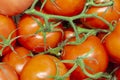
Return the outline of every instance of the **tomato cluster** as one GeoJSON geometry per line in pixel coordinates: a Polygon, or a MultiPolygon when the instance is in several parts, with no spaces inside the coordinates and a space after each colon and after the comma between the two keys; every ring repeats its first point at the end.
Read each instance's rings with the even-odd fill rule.
{"type": "Polygon", "coordinates": [[[23,1],[13,0],[6,1],[2,0],[0,2],[0,61],[1,59],[0,68],[0,80],[86,80],[84,79],[93,80],[120,80],[120,34],[119,29],[120,31],[120,0],[27,0],[23,1]]]}

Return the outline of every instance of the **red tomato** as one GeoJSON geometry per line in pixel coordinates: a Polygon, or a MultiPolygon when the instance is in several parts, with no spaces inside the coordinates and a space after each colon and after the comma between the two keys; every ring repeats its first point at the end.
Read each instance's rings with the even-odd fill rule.
{"type": "MultiPolygon", "coordinates": [[[[100,39],[95,36],[89,36],[82,44],[74,45],[66,45],[63,50],[62,52],[62,56],[61,56],[63,60],[72,60],[76,59],[81,56],[86,55],[88,51],[89,52],[92,48],[93,50],[93,52],[87,56],[84,60],[86,67],[88,67],[91,69],[86,68],[86,69],[89,73],[94,74],[100,72],[104,72],[106,69],[108,65],[108,57],[104,48],[100,41],[100,39]]],[[[82,72],[82,71],[80,67],[79,67],[74,71],[72,72],[71,76],[71,80],[82,80],[88,77],[82,72]]],[[[69,69],[74,65],[70,63],[65,63],[66,67],[69,69]]],[[[75,41],[75,37],[70,40],[71,41],[75,41]]]]}
{"type": "MultiPolygon", "coordinates": [[[[55,47],[58,45],[62,38],[62,32],[60,31],[47,32],[46,35],[46,42],[45,44],[43,34],[44,33],[40,32],[36,34],[35,34],[38,29],[39,31],[40,27],[41,26],[38,26],[37,22],[33,20],[31,16],[24,16],[19,22],[18,26],[19,30],[18,28],[18,33],[19,37],[21,34],[21,37],[19,39],[19,43],[25,47],[26,48],[31,50],[35,52],[41,52],[47,49],[55,47]],[[31,35],[33,36],[30,36],[31,35]]],[[[40,22],[42,22],[41,18],[40,20],[39,18],[40,22]]]]}
{"type": "Polygon", "coordinates": [[[116,78],[116,80],[120,80],[120,68],[118,68],[115,72],[114,74],[116,78]]]}
{"type": "MultiPolygon", "coordinates": [[[[55,80],[52,78],[47,78],[50,76],[55,76],[56,74],[56,70],[58,66],[59,76],[60,76],[64,75],[67,71],[66,67],[65,66],[61,61],[60,63],[60,60],[53,56],[49,55],[37,55],[33,57],[25,66],[21,74],[20,79],[23,80],[55,80]],[[56,67],[56,63],[58,62],[58,64],[56,67]]],[[[69,80],[69,78],[64,79],[67,80],[69,80]]]]}
{"type": "Polygon", "coordinates": [[[16,15],[21,13],[25,10],[30,7],[30,6],[33,2],[35,0],[0,0],[0,14],[2,14],[10,16],[16,15]]]}
{"type": "MultiPolygon", "coordinates": [[[[87,14],[97,13],[98,15],[99,16],[103,18],[109,22],[112,22],[114,20],[118,20],[120,17],[120,13],[119,15],[120,9],[120,5],[119,7],[120,3],[120,0],[113,0],[114,2],[113,6],[105,7],[94,7],[94,6],[89,8],[87,12],[87,14]]],[[[92,17],[90,18],[86,18],[82,19],[83,25],[84,23],[87,27],[94,28],[108,28],[108,25],[106,24],[102,21],[97,18],[92,17]]],[[[100,3],[104,1],[106,0],[104,0],[96,0],[100,3]]],[[[106,1],[111,1],[109,0],[108,0],[106,1]]]]}
{"type": "MultiPolygon", "coordinates": [[[[1,41],[0,46],[0,51],[5,45],[5,48],[2,53],[3,55],[7,53],[11,50],[9,46],[8,48],[8,43],[7,39],[8,41],[8,35],[9,37],[11,33],[14,32],[11,37],[11,39],[15,38],[16,36],[16,31],[15,33],[16,28],[15,24],[12,19],[6,16],[0,15],[0,36],[2,36],[6,39],[4,41],[1,37],[0,39],[0,43],[1,41]],[[2,43],[4,44],[1,44],[2,43]],[[7,41],[7,42],[6,42],[6,41],[7,41]]],[[[13,47],[15,45],[15,41],[14,40],[11,44],[13,47]]],[[[10,41],[10,40],[9,39],[9,41],[10,41]]],[[[0,52],[0,54],[1,54],[1,53],[0,52]]]]}
{"type": "MultiPolygon", "coordinates": [[[[52,0],[47,0],[46,4],[44,6],[44,10],[47,12],[51,14],[61,15],[66,16],[73,16],[79,14],[80,14],[84,7],[86,0],[75,0],[77,1],[71,0],[54,0],[54,2],[50,1],[52,0]]],[[[42,2],[45,0],[41,0],[42,2]]]]}
{"type": "Polygon", "coordinates": [[[25,64],[32,58],[30,57],[30,51],[26,49],[24,47],[20,47],[21,46],[15,48],[15,52],[14,51],[13,52],[9,53],[3,57],[2,61],[5,62],[10,65],[16,70],[17,73],[20,74],[25,64]],[[15,53],[16,52],[16,53],[15,53]]]}
{"type": "Polygon", "coordinates": [[[70,38],[74,36],[75,34],[73,28],[70,27],[70,28],[65,29],[64,32],[64,39],[70,38]]]}
{"type": "Polygon", "coordinates": [[[97,35],[97,37],[101,39],[102,41],[107,35],[107,33],[101,32],[100,31],[97,35]]]}
{"type": "Polygon", "coordinates": [[[120,64],[120,23],[119,21],[115,28],[113,32],[112,32],[107,36],[103,42],[105,47],[107,51],[109,56],[110,56],[110,60],[113,62],[120,64]]]}
{"type": "Polygon", "coordinates": [[[5,63],[0,63],[0,80],[19,80],[17,75],[14,69],[9,65],[5,63]]]}

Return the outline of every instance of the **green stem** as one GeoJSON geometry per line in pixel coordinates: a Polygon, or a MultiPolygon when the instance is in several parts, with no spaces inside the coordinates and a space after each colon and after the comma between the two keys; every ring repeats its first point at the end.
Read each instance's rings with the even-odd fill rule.
{"type": "Polygon", "coordinates": [[[106,20],[104,18],[97,15],[94,15],[94,17],[100,19],[101,20],[108,25],[110,31],[113,31],[114,29],[113,25],[106,20]]]}
{"type": "Polygon", "coordinates": [[[71,19],[70,21],[69,21],[75,33],[76,38],[76,42],[79,43],[80,40],[78,32],[76,26],[71,19]]]}
{"type": "Polygon", "coordinates": [[[45,30],[46,28],[48,32],[51,31],[50,23],[48,21],[49,17],[45,16],[44,21],[45,19],[45,30]]]}
{"type": "Polygon", "coordinates": [[[41,6],[40,10],[41,12],[43,8],[47,1],[48,0],[44,0],[44,1],[41,6]]]}
{"type": "Polygon", "coordinates": [[[100,72],[95,74],[91,74],[87,72],[85,68],[85,64],[83,60],[84,59],[79,59],[77,62],[80,67],[84,73],[86,75],[91,78],[96,79],[100,78],[103,74],[103,72],[100,72]]]}
{"type": "MultiPolygon", "coordinates": [[[[81,18],[88,18],[93,17],[97,18],[101,20],[109,26],[110,31],[114,30],[113,29],[112,23],[111,25],[107,20],[106,20],[102,17],[97,15],[97,13],[90,14],[86,14],[84,13],[74,16],[70,17],[64,16],[55,15],[49,14],[45,14],[38,11],[29,9],[29,10],[26,11],[26,13],[31,14],[37,15],[42,17],[46,20],[51,19],[49,18],[54,18],[63,20],[68,21],[74,28],[73,21],[74,20],[81,18]]],[[[47,26],[49,26],[48,21],[45,21],[47,26]]]]}
{"type": "Polygon", "coordinates": [[[0,50],[0,56],[2,56],[3,51],[5,48],[3,45],[2,48],[0,50]]]}
{"type": "Polygon", "coordinates": [[[2,41],[6,40],[4,36],[2,35],[0,35],[0,39],[2,39],[2,41]]]}
{"type": "Polygon", "coordinates": [[[62,76],[65,78],[69,77],[72,72],[79,66],[75,63],[73,67],[65,74],[62,76]]]}
{"type": "Polygon", "coordinates": [[[31,7],[30,8],[32,11],[34,9],[36,4],[37,4],[38,0],[34,0],[34,2],[33,2],[31,7]]]}
{"type": "Polygon", "coordinates": [[[111,0],[108,2],[99,3],[95,3],[95,1],[94,0],[90,0],[86,3],[90,6],[102,6],[100,7],[104,6],[102,7],[107,6],[112,6],[114,2],[115,1],[111,0]]]}

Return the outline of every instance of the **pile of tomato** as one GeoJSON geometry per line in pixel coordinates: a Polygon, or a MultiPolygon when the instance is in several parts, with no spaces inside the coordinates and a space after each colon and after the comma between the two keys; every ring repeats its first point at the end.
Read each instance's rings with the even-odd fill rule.
{"type": "Polygon", "coordinates": [[[120,80],[120,0],[6,0],[0,0],[0,62],[0,80],[120,80]]]}

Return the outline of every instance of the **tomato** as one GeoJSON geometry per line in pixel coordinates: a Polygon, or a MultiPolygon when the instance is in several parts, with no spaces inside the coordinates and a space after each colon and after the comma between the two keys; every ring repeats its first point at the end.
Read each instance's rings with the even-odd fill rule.
{"type": "MultiPolygon", "coordinates": [[[[66,26],[68,27],[65,26],[63,27],[67,27],[63,29],[64,33],[64,39],[66,39],[74,37],[75,35],[74,29],[70,26],[66,26]]],[[[80,34],[81,33],[81,29],[80,31],[79,26],[81,28],[85,28],[84,25],[79,23],[78,25],[78,22],[75,23],[77,23],[76,26],[78,33],[79,34],[81,35],[82,38],[83,34],[80,34]]],[[[63,25],[66,24],[65,22],[63,25]]]]}
{"type": "MultiPolygon", "coordinates": [[[[49,55],[43,55],[37,54],[39,55],[34,56],[25,66],[21,74],[20,79],[23,80],[55,80],[52,78],[47,78],[50,76],[55,76],[56,74],[57,69],[56,71],[57,67],[59,72],[59,76],[60,76],[64,75],[67,71],[67,70],[64,64],[62,62],[61,63],[59,59],[53,56],[49,55]],[[58,64],[56,67],[56,63],[58,62],[58,64]]],[[[69,78],[64,79],[67,80],[69,80],[69,78]]]]}
{"type": "MultiPolygon", "coordinates": [[[[119,3],[120,5],[120,0],[113,0],[114,2],[113,6],[98,7],[93,6],[88,9],[87,14],[97,13],[98,15],[99,16],[103,18],[109,22],[113,23],[111,22],[115,20],[118,21],[120,17],[119,11],[120,13],[120,8],[119,3]]],[[[81,19],[82,23],[86,25],[87,27],[92,28],[108,28],[108,25],[99,19],[94,17],[89,17],[91,18],[87,18],[81,19]]],[[[96,0],[100,3],[101,3],[105,0],[96,0]]],[[[111,0],[106,0],[109,1],[111,0]]]]}
{"type": "Polygon", "coordinates": [[[0,63],[0,79],[3,80],[19,80],[17,75],[14,69],[9,65],[5,63],[0,63]]]}
{"type": "Polygon", "coordinates": [[[16,33],[15,30],[16,30],[16,27],[15,24],[12,19],[6,16],[0,15],[0,41],[1,43],[0,43],[0,50],[2,50],[2,48],[4,48],[4,50],[2,51],[2,53],[0,53],[0,54],[4,55],[7,54],[12,49],[9,47],[9,44],[11,44],[13,46],[15,45],[15,40],[14,41],[10,43],[10,40],[11,40],[16,37],[16,33]],[[10,37],[10,34],[13,33],[10,40],[8,40],[8,37],[10,37]],[[5,38],[5,40],[3,38],[5,38]],[[9,41],[9,44],[8,44],[9,41]],[[2,38],[2,37],[4,37],[2,38]]]}
{"type": "Polygon", "coordinates": [[[74,32],[73,28],[70,27],[70,28],[65,29],[64,32],[64,39],[66,39],[70,38],[74,36],[74,32]]]}
{"type": "Polygon", "coordinates": [[[116,78],[116,80],[120,80],[120,68],[119,68],[115,71],[114,75],[116,78]]]}
{"type": "MultiPolygon", "coordinates": [[[[93,52],[87,56],[85,56],[87,57],[83,59],[86,66],[86,67],[90,67],[85,69],[90,73],[93,74],[100,72],[104,72],[106,69],[108,65],[108,57],[104,48],[102,44],[101,43],[99,38],[95,36],[90,36],[82,43],[77,45],[73,45],[69,44],[65,46],[64,46],[61,57],[63,61],[64,60],[74,60],[78,58],[79,57],[86,55],[88,51],[89,52],[92,48],[93,50],[93,52]]],[[[85,75],[82,71],[80,67],[78,67],[72,72],[71,76],[71,80],[82,80],[88,77],[88,76],[85,75]]],[[[74,65],[71,63],[65,63],[66,67],[69,69],[74,65]]],[[[70,40],[71,41],[75,41],[75,37],[70,40]]]]}
{"type": "MultiPolygon", "coordinates": [[[[41,26],[38,26],[37,22],[33,20],[31,16],[25,16],[19,21],[18,28],[19,28],[18,31],[18,35],[22,37],[19,38],[19,43],[26,48],[35,52],[41,52],[50,48],[56,47],[58,45],[62,38],[62,33],[63,32],[59,31],[46,32],[46,42],[44,42],[44,38],[45,40],[43,33],[44,32],[40,32],[36,34],[35,34],[38,29],[39,31],[40,27],[41,26]],[[30,36],[31,35],[33,36],[30,36]]],[[[42,19],[37,18],[41,21],[40,22],[45,23],[43,22],[42,21],[42,19]]]]}
{"type": "Polygon", "coordinates": [[[17,46],[19,47],[15,47],[15,51],[13,51],[9,53],[4,56],[3,57],[2,62],[5,62],[10,65],[15,69],[18,74],[20,74],[25,64],[31,59],[30,55],[30,51],[26,49],[23,47],[17,46]],[[16,53],[15,54],[15,52],[16,52],[16,53]]]}
{"type": "Polygon", "coordinates": [[[111,61],[116,63],[120,64],[120,51],[119,53],[120,49],[120,30],[119,32],[120,28],[120,22],[118,22],[113,32],[112,32],[107,36],[103,42],[105,47],[107,51],[111,61]]]}
{"type": "Polygon", "coordinates": [[[105,40],[104,39],[107,35],[107,33],[103,32],[99,32],[98,34],[97,32],[97,37],[101,39],[101,40],[105,40]]]}
{"type": "MultiPolygon", "coordinates": [[[[86,0],[75,0],[77,1],[71,0],[55,0],[52,2],[51,0],[47,0],[46,4],[45,4],[43,9],[48,13],[51,14],[59,15],[68,16],[73,16],[81,13],[84,7],[86,0]]],[[[45,0],[41,0],[42,2],[45,0]]]]}
{"type": "Polygon", "coordinates": [[[25,10],[30,7],[30,6],[33,2],[35,0],[21,0],[23,1],[19,0],[8,0],[10,1],[4,0],[0,0],[0,14],[2,14],[10,16],[16,15],[21,13],[25,10]]]}

